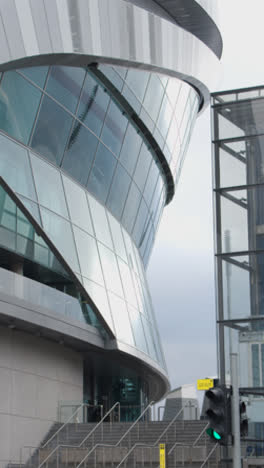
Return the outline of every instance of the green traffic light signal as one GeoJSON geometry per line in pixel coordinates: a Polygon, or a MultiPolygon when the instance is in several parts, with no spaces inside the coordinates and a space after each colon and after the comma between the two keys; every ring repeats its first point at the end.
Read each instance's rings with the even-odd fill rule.
{"type": "Polygon", "coordinates": [[[207,434],[212,438],[218,441],[220,441],[222,438],[221,434],[219,433],[215,430],[211,428],[208,428],[206,431],[207,434]]]}

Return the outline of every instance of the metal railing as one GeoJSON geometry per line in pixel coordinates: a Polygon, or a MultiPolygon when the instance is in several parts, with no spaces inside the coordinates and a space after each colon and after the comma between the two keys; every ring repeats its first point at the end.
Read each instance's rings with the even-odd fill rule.
{"type": "MultiPolygon", "coordinates": [[[[162,439],[169,429],[178,418],[184,410],[186,406],[190,405],[191,401],[188,401],[178,412],[165,428],[163,431],[154,443],[148,446],[149,447],[153,448],[157,446],[160,440],[162,439]]],[[[145,446],[146,448],[148,444],[139,443],[135,443],[130,449],[120,462],[116,467],[116,468],[120,468],[121,465],[126,461],[129,456],[134,450],[140,446],[145,446]]],[[[175,436],[176,438],[176,433],[175,436]]]]}
{"type": "Polygon", "coordinates": [[[128,436],[131,431],[142,418],[151,407],[154,403],[154,401],[152,401],[144,410],[140,415],[133,423],[129,428],[122,436],[116,444],[110,445],[105,444],[101,443],[96,444],[85,456],[77,466],[76,468],[80,468],[81,466],[94,451],[99,447],[103,447],[114,448],[119,446],[124,439],[124,438],[128,436]]]}
{"type": "Polygon", "coordinates": [[[209,453],[204,461],[200,467],[201,468],[203,468],[208,461],[211,456],[215,451],[218,445],[218,444],[217,442],[209,453]]]}
{"type": "MultiPolygon", "coordinates": [[[[48,455],[38,466],[38,468],[40,468],[44,466],[51,457],[52,456],[56,454],[57,456],[57,466],[59,466],[58,463],[59,459],[58,461],[59,452],[61,448],[66,449],[71,448],[80,449],[84,444],[94,433],[100,426],[103,427],[102,424],[104,420],[110,416],[115,409],[116,408],[118,408],[118,421],[120,421],[120,403],[118,402],[117,401],[96,425],[85,437],[79,445],[75,445],[65,444],[57,445],[48,455]]],[[[40,450],[47,446],[47,442],[46,444],[42,446],[39,450],[40,450]]],[[[112,418],[110,418],[110,424],[112,424],[112,418]]],[[[66,422],[64,426],[67,424],[66,422]]],[[[52,438],[48,440],[50,441],[52,438]]]]}

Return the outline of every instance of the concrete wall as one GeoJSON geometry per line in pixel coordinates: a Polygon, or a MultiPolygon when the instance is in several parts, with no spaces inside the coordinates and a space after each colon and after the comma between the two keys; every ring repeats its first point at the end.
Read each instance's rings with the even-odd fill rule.
{"type": "MultiPolygon", "coordinates": [[[[83,364],[82,355],[53,342],[12,329],[0,327],[0,468],[4,467],[9,460],[19,461],[20,448],[26,445],[38,446],[41,441],[57,417],[58,407],[58,401],[82,401],[83,395],[83,364]]],[[[25,458],[28,451],[23,450],[25,458]]]]}

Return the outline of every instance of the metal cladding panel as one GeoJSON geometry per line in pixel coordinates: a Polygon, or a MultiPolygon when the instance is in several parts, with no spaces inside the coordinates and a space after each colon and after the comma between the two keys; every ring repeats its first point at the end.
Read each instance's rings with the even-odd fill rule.
{"type": "Polygon", "coordinates": [[[217,57],[205,44],[181,27],[155,15],[148,13],[143,9],[122,0],[79,0],[75,2],[68,0],[54,0],[51,4],[50,0],[24,0],[28,15],[21,14],[21,6],[17,9],[15,1],[0,0],[0,9],[3,26],[7,40],[8,47],[2,55],[0,69],[12,68],[8,63],[12,61],[12,67],[50,64],[56,61],[52,54],[60,54],[59,60],[60,64],[75,65],[83,66],[94,61],[99,61],[142,68],[167,74],[185,80],[199,90],[205,102],[209,101],[209,90],[214,84],[219,64],[217,57]],[[32,57],[32,49],[28,47],[30,35],[35,45],[35,53],[32,57]],[[141,44],[137,38],[142,37],[141,44]]]}

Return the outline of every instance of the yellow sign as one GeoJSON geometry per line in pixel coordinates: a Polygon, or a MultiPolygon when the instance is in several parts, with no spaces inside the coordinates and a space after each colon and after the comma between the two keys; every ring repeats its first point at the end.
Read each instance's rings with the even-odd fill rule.
{"type": "Polygon", "coordinates": [[[197,390],[207,390],[214,387],[214,380],[212,379],[206,378],[208,379],[201,379],[197,380],[197,390]]]}
{"type": "Polygon", "coordinates": [[[160,468],[166,468],[166,451],[165,444],[159,444],[160,456],[160,468]]]}

